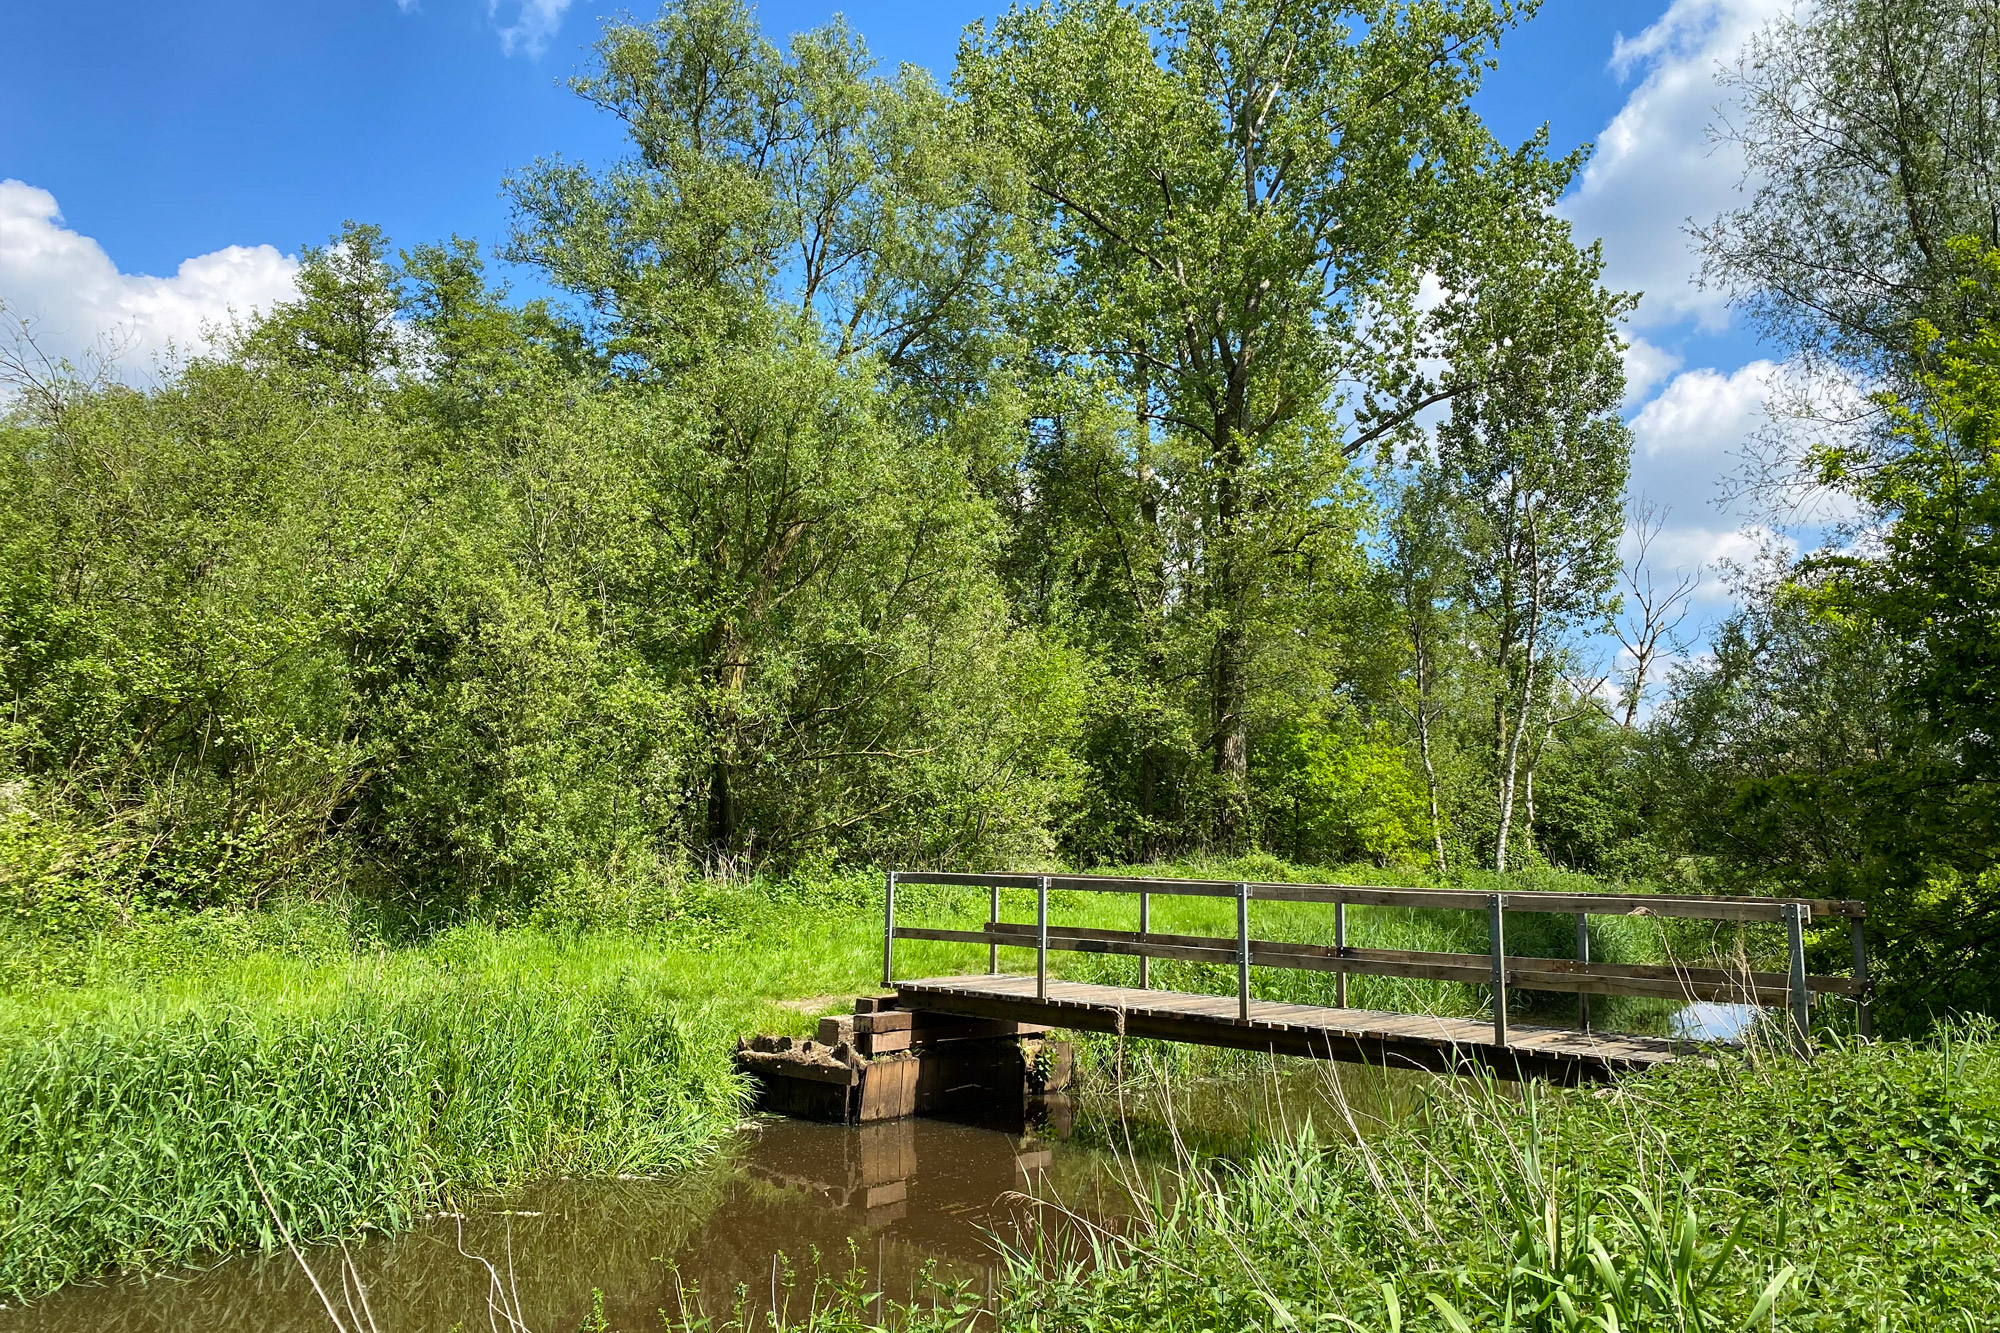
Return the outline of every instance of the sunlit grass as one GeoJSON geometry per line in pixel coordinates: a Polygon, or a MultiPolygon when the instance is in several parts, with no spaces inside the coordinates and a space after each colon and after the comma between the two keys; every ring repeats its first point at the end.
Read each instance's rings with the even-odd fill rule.
{"type": "MultiPolygon", "coordinates": [[[[230,1247],[274,1241],[248,1167],[254,1163],[301,1240],[400,1226],[414,1213],[470,1191],[556,1172],[671,1170],[690,1162],[737,1113],[741,1091],[728,1059],[735,1037],[757,1031],[801,1032],[881,983],[881,877],[859,873],[795,881],[689,886],[658,919],[580,933],[473,923],[394,947],[360,919],[322,904],[155,920],[81,939],[12,947],[9,985],[0,990],[0,1171],[15,1187],[0,1199],[0,1292],[17,1297],[108,1270],[167,1268],[230,1247]]],[[[1352,909],[1348,940],[1358,946],[1483,953],[1486,924],[1479,913],[1352,909]]],[[[1348,993],[1354,1006],[1469,1015],[1486,1007],[1484,987],[1355,976],[1348,993]]],[[[899,895],[899,919],[910,925],[975,926],[987,917],[985,891],[911,886],[899,895]]],[[[1313,904],[1253,903],[1250,928],[1257,937],[1331,943],[1333,911],[1313,904]]],[[[1155,896],[1154,930],[1233,938],[1234,904],[1225,900],[1155,896]]],[[[899,977],[985,971],[984,947],[905,940],[895,951],[899,977]]],[[[1631,962],[1664,956],[1658,922],[1605,918],[1592,928],[1597,957],[1631,962]]],[[[1114,928],[1136,925],[1136,899],[1126,895],[1055,893],[1053,922],[1114,928]]],[[[1567,956],[1574,928],[1568,917],[1510,919],[1511,951],[1567,956]]],[[[1256,969],[1258,996],[1331,1004],[1330,974],[1256,969]]],[[[1226,994],[1235,988],[1234,969],[1156,961],[1153,985],[1226,994]]],[[[1131,982],[1137,960],[1057,952],[1050,967],[1061,978],[1131,982]]],[[[1597,1010],[1600,1025],[1657,1023],[1662,1004],[1630,1001],[1597,1010]]],[[[1573,1000],[1522,998],[1522,1013],[1562,1021],[1573,1000]]],[[[1002,918],[1033,921],[1033,893],[1008,891],[1002,918]]],[[[1319,870],[1289,877],[1398,882],[1382,872],[1319,870]]],[[[1229,878],[1229,864],[1188,864],[1171,873],[1229,878]]],[[[1001,967],[1031,972],[1032,951],[1005,949],[1001,967]]]]}

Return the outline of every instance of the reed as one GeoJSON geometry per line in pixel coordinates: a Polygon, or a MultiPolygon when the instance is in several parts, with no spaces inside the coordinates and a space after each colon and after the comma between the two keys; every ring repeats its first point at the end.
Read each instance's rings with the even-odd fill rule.
{"type": "Polygon", "coordinates": [[[197,992],[93,992],[11,1007],[0,1046],[0,1207],[0,1293],[19,1300],[104,1271],[164,1269],[249,1243],[271,1248],[285,1230],[301,1243],[397,1227],[462,1195],[539,1174],[667,1171],[691,1162],[736,1112],[739,1090],[727,1061],[727,1016],[636,974],[603,973],[605,947],[583,950],[491,937],[446,939],[430,949],[331,968],[256,967],[197,992]]]}
{"type": "Polygon", "coordinates": [[[881,1313],[864,1287],[823,1283],[786,1333],[854,1333],[884,1325],[907,1330],[994,1329],[1060,1333],[1337,1330],[1341,1333],[1846,1333],[1850,1330],[1974,1330],[2000,1326],[2000,1034],[1990,1025],[1945,1032],[1931,1042],[1831,1047],[1810,1065],[1759,1048],[1709,1064],[1674,1065],[1594,1091],[1434,1079],[1424,1106],[1391,1126],[1302,1122],[1230,1160],[1201,1155],[1169,1124],[1179,1157],[1170,1173],[1132,1171],[1131,1221],[1114,1233],[1056,1208],[1030,1241],[1002,1252],[1007,1272],[996,1303],[957,1290],[881,1313]]]}
{"type": "Polygon", "coordinates": [[[1677,1065],[1594,1092],[1440,1079],[1425,1109],[1386,1133],[1324,1133],[1312,1124],[1234,1164],[1183,1160],[1171,1204],[1141,1198],[1139,1225],[1119,1237],[1098,1236],[1089,1268],[1052,1284],[1034,1255],[1014,1254],[1004,1325],[1049,1330],[1177,1328],[1517,1330],[1555,1332],[1985,1328],[2000,1324],[2000,1044],[1989,1025],[1925,1043],[1830,1049],[1812,1066],[1756,1050],[1709,1065],[1677,1065]]]}

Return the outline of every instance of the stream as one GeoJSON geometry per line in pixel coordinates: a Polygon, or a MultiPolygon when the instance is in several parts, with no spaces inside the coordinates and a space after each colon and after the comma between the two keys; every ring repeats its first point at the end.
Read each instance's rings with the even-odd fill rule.
{"type": "MultiPolygon", "coordinates": [[[[367,1329],[358,1291],[379,1333],[444,1333],[455,1328],[567,1333],[596,1325],[592,1303],[601,1299],[604,1328],[657,1330],[707,1318],[712,1329],[765,1327],[767,1311],[798,1320],[814,1300],[816,1283],[853,1282],[895,1300],[925,1300],[951,1284],[984,1299],[1001,1275],[993,1244],[1074,1244],[1079,1217],[1114,1230],[1131,1212],[1130,1189],[1170,1184],[1177,1141],[1199,1156],[1231,1156],[1310,1117],[1327,1134],[1365,1132],[1418,1104],[1430,1076],[1278,1060],[1235,1079],[1146,1084],[1147,1091],[1048,1099],[986,1123],[917,1118],[855,1128],[778,1119],[745,1121],[708,1163],[669,1178],[551,1180],[477,1202],[462,1215],[434,1215],[407,1232],[350,1245],[310,1247],[304,1256],[348,1328],[367,1329]]],[[[282,1252],[232,1256],[202,1270],[73,1286],[23,1308],[0,1309],[0,1333],[326,1333],[335,1327],[299,1262],[282,1252]]]]}

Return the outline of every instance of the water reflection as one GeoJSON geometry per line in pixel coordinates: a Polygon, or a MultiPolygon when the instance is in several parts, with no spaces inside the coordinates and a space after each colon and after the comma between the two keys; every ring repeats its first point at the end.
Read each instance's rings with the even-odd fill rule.
{"type": "Polygon", "coordinates": [[[1732,1003],[1694,1002],[1684,1005],[1673,1013],[1670,1019],[1671,1036],[1701,1042],[1742,1043],[1764,1012],[1757,1006],[1732,1003]]]}
{"type": "MultiPolygon", "coordinates": [[[[917,1119],[856,1127],[767,1119],[744,1126],[711,1164],[672,1179],[551,1181],[469,1208],[463,1217],[434,1217],[407,1234],[341,1249],[319,1246],[308,1256],[337,1305],[343,1268],[361,1286],[381,1331],[486,1329],[493,1301],[539,1333],[568,1333],[592,1318],[595,1291],[610,1329],[656,1328],[687,1315],[761,1328],[765,1311],[803,1315],[816,1282],[856,1275],[864,1289],[921,1301],[947,1283],[988,1292],[997,1276],[993,1239],[1063,1243],[1062,1227],[1036,1200],[1053,1200],[1100,1225],[1117,1227],[1133,1189],[1152,1189],[1169,1169],[1177,1140],[1200,1154],[1232,1155],[1311,1116],[1331,1133],[1350,1123],[1364,1133],[1420,1101],[1429,1078],[1301,1062],[1274,1062],[1231,1080],[1134,1079],[1117,1089],[1011,1110],[1004,1124],[917,1119]]],[[[325,1333],[332,1325],[306,1277],[289,1255],[238,1257],[194,1274],[71,1288],[24,1309],[0,1310],[0,1333],[153,1333],[197,1329],[223,1333],[325,1333]]]]}

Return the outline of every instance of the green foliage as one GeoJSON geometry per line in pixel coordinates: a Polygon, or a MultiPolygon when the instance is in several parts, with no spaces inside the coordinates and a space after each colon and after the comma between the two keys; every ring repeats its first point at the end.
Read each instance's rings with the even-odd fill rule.
{"type": "Polygon", "coordinates": [[[1988,0],[1829,0],[1806,10],[1781,13],[1754,36],[1724,80],[1744,110],[1727,133],[1743,149],[1753,185],[1745,200],[1699,232],[1710,279],[1731,292],[1768,335],[1813,365],[1837,364],[1863,384],[1888,382],[1899,394],[1913,387],[1920,365],[1909,335],[1920,321],[1967,338],[1992,307],[1964,301],[1952,240],[1970,235],[1986,246],[1999,245],[2000,131],[1992,116],[1991,71],[2000,52],[2000,16],[1988,0]]]}
{"type": "MultiPolygon", "coordinates": [[[[598,167],[550,158],[516,173],[507,256],[540,269],[560,300],[512,301],[465,238],[402,250],[361,222],[304,253],[297,294],[143,394],[63,377],[33,385],[0,425],[0,685],[12,701],[0,762],[26,823],[8,826],[7,890],[49,921],[258,904],[276,893],[361,898],[419,931],[475,914],[584,928],[665,913],[689,875],[891,860],[984,866],[1262,846],[1304,857],[1410,860],[1423,840],[1477,848],[1475,739],[1455,737],[1442,779],[1398,724],[1400,659],[1367,572],[1368,491],[1351,459],[1411,431],[1415,411],[1440,395],[1494,407],[1511,369],[1478,348],[1516,328],[1520,360],[1594,356],[1595,269],[1547,213],[1577,162],[1497,149],[1465,107],[1513,10],[1473,4],[1298,15],[1253,3],[1213,14],[1100,6],[1014,17],[970,43],[952,97],[912,70],[887,78],[841,21],[775,44],[735,0],[693,0],[608,26],[575,91],[623,123],[631,155],[598,167]],[[1179,347],[1177,315],[1218,301],[1237,314],[1208,349],[1179,347]],[[1175,282],[1102,229],[1128,224],[1177,257],[1175,282]],[[1432,316],[1415,295],[1428,264],[1464,278],[1432,316]],[[1448,384],[1417,372],[1435,342],[1463,362],[1448,384]],[[1487,273],[1470,234],[1524,241],[1487,273]],[[1216,83],[1209,65],[1242,59],[1248,83],[1216,83]],[[1184,213],[1163,214],[1154,169],[1184,213]]],[[[1555,429],[1514,393],[1508,429],[1555,429]]]]}
{"type": "Polygon", "coordinates": [[[1884,1019],[1913,1028],[1954,1007],[1992,1011],[2000,908],[1985,887],[2000,823],[1990,792],[1994,696],[1992,453],[1997,162],[1991,71],[2000,42],[2000,15],[1987,0],[1832,0],[1773,18],[1724,77],[1744,110],[1728,133],[1747,155],[1749,196],[1701,231],[1708,279],[1727,289],[1802,370],[1747,478],[1772,498],[1824,485],[1854,505],[1847,549],[1751,574],[1743,612],[1717,636],[1714,666],[1688,674],[1659,732],[1658,841],[1716,863],[1729,879],[1867,897],[1885,971],[1884,1019]]]}
{"type": "MultiPolygon", "coordinates": [[[[1599,1091],[1437,1085],[1421,1111],[1377,1137],[1326,1139],[1308,1130],[1231,1162],[1185,1161],[1177,1182],[1135,1200],[1141,1216],[1121,1233],[1093,1232],[1086,1264],[1063,1268],[1030,1251],[1011,1254],[997,1321],[1001,1328],[1052,1330],[1198,1329],[1511,1330],[1557,1333],[1720,1330],[1942,1329],[1984,1326],[2000,1316],[2000,1237],[1990,1196],[2000,1135],[2000,1049],[1988,1027],[1941,1034],[1935,1042],[1830,1051],[1812,1066],[1786,1060],[1674,1065],[1599,1091]]],[[[944,1327],[946,1316],[908,1309],[910,1327],[944,1327]]]]}
{"type": "MultiPolygon", "coordinates": [[[[1880,524],[1878,540],[1866,552],[1822,554],[1773,572],[1766,587],[1720,639],[1714,667],[1687,679],[1660,730],[1659,785],[1677,795],[1687,845],[1724,858],[1739,873],[1812,893],[1866,898],[1878,956],[1884,1022],[1914,1029],[1951,1010],[1992,1012],[1996,986],[1993,944],[2000,936],[1995,850],[2000,847],[2000,810],[1991,787],[2000,767],[1991,731],[2000,700],[2000,570],[1992,538],[2000,503],[2000,334],[1988,326],[1967,341],[1947,342],[1927,333],[1913,400],[1884,396],[1894,445],[1825,447],[1815,457],[1821,480],[1852,495],[1880,524]]],[[[1981,301],[2000,274],[2000,261],[1971,245],[1958,246],[1968,301],[1981,301]]]]}
{"type": "Polygon", "coordinates": [[[1873,898],[1889,1020],[1986,1003],[2000,807],[1991,808],[1990,338],[1973,333],[1997,282],[1975,246],[1949,252],[1953,340],[1928,339],[1868,450],[1818,455],[1822,475],[1884,520],[1882,551],[1772,579],[1644,739],[1607,719],[1578,642],[1609,615],[1626,453],[1616,322],[1628,307],[1553,210],[1584,158],[1497,144],[1471,108],[1501,39],[1528,9],[1473,0],[1364,5],[1057,3],[970,29],[950,92],[910,69],[886,77],[844,21],[774,43],[740,0],[671,0],[654,19],[612,21],[573,89],[624,127],[628,156],[598,165],[548,158],[515,173],[506,257],[534,266],[556,295],[515,301],[464,237],[401,251],[366,223],[305,250],[296,295],[141,393],[16,356],[0,453],[0,898],[9,968],[54,982],[88,975],[88,948],[43,945],[171,911],[213,921],[286,895],[337,903],[396,938],[478,917],[572,932],[696,922],[697,881],[891,863],[987,867],[1258,852],[1466,873],[1564,867],[1687,887],[1782,886],[1873,898]]]}
{"type": "Polygon", "coordinates": [[[1254,763],[1263,810],[1264,843],[1285,849],[1294,862],[1338,862],[1370,859],[1379,863],[1425,861],[1431,838],[1430,822],[1420,782],[1410,771],[1406,751],[1379,726],[1366,731],[1352,725],[1339,731],[1296,729],[1286,736],[1274,737],[1269,759],[1254,763]]]}
{"type": "MultiPolygon", "coordinates": [[[[1515,9],[1481,2],[1297,9],[1263,3],[1129,5],[1085,0],[1015,11],[969,30],[955,79],[982,144],[1017,178],[1023,227],[1010,313],[1030,351],[1021,375],[1034,418],[1021,472],[1002,487],[1017,519],[1008,565],[1018,600],[1042,623],[1092,647],[1112,673],[1085,739],[1094,772],[1078,854],[1154,857],[1208,842],[1236,851],[1254,834],[1256,807],[1277,802],[1251,772],[1253,750],[1280,750],[1301,718],[1346,711],[1377,623],[1364,596],[1361,529],[1369,517],[1352,461],[1370,448],[1413,441],[1417,412],[1494,377],[1462,340],[1459,371],[1434,383],[1423,360],[1477,309],[1484,327],[1524,331],[1558,284],[1529,301],[1471,298],[1481,260],[1524,232],[1579,260],[1547,213],[1577,161],[1548,161],[1538,140],[1510,153],[1497,147],[1467,105],[1515,9]],[[1425,273],[1463,273],[1443,312],[1427,315],[1417,297],[1425,273]]],[[[1548,341],[1576,340],[1574,324],[1548,341]]]]}

